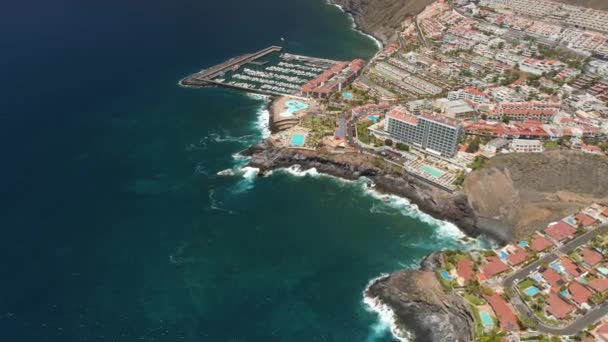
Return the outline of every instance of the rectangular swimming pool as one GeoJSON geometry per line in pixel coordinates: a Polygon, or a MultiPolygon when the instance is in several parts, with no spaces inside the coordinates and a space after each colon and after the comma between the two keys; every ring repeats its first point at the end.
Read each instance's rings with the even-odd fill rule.
{"type": "Polygon", "coordinates": [[[442,176],[444,172],[433,167],[429,165],[422,165],[420,168],[422,171],[434,177],[438,178],[442,176]]]}
{"type": "Polygon", "coordinates": [[[304,146],[305,138],[304,134],[294,134],[292,137],[291,141],[291,145],[294,146],[304,146]]]}
{"type": "Polygon", "coordinates": [[[527,287],[524,291],[525,294],[531,297],[533,297],[540,292],[538,288],[534,286],[527,287]]]}
{"type": "Polygon", "coordinates": [[[484,311],[481,311],[480,313],[480,317],[484,328],[489,328],[493,326],[493,320],[491,316],[488,312],[484,311]]]}

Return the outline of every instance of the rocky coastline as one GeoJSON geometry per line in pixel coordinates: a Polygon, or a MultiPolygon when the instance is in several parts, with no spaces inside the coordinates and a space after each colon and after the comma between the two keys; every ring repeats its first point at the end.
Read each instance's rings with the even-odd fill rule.
{"type": "Polygon", "coordinates": [[[443,263],[442,253],[432,253],[421,262],[419,270],[402,270],[375,280],[364,292],[366,302],[379,307],[386,306],[391,309],[391,316],[395,318],[393,333],[404,339],[412,338],[418,341],[448,341],[452,342],[465,341],[472,341],[475,327],[473,317],[464,300],[453,292],[446,293],[436,277],[435,269],[442,267],[443,263]]]}
{"type": "Polygon", "coordinates": [[[449,193],[426,184],[415,178],[397,172],[394,167],[383,163],[379,163],[378,159],[371,156],[355,152],[339,153],[333,153],[300,149],[293,149],[277,148],[269,141],[263,141],[240,153],[251,158],[248,166],[260,169],[260,174],[276,169],[299,165],[302,170],[315,169],[321,173],[349,180],[354,180],[364,177],[368,178],[378,192],[406,198],[420,210],[438,219],[453,223],[466,234],[471,237],[476,237],[482,234],[502,244],[507,243],[511,240],[509,228],[502,225],[497,225],[490,219],[480,219],[468,202],[466,195],[461,192],[449,193]]]}

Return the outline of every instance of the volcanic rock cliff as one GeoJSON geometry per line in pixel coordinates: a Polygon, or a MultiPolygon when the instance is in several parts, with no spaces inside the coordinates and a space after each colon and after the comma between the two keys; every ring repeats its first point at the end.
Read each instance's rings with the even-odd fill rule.
{"type": "Polygon", "coordinates": [[[364,295],[370,299],[375,300],[390,307],[397,318],[397,326],[400,331],[407,331],[413,333],[416,341],[440,341],[459,342],[472,340],[474,325],[472,316],[464,300],[452,291],[446,292],[438,281],[434,272],[435,268],[440,267],[442,257],[440,253],[433,253],[423,261],[420,270],[403,270],[392,274],[376,281],[366,290],[364,295]]]}
{"type": "Polygon", "coordinates": [[[384,43],[394,41],[397,37],[401,24],[407,17],[415,15],[422,11],[427,5],[433,2],[433,0],[330,0],[340,6],[347,12],[352,14],[359,28],[364,31],[372,35],[384,43]]]}

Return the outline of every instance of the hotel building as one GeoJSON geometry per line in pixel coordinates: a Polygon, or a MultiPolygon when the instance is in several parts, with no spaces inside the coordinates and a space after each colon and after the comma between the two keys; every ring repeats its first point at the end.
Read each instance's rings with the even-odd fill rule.
{"type": "Polygon", "coordinates": [[[462,124],[457,120],[443,116],[430,114],[422,114],[418,116],[412,115],[403,108],[397,107],[390,111],[387,115],[385,126],[385,131],[395,140],[404,143],[435,155],[446,157],[452,157],[457,153],[459,139],[464,130],[462,124]]]}

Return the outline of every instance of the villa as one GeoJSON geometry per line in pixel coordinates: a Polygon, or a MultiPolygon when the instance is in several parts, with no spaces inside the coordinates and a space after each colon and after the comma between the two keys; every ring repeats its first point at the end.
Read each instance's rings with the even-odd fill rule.
{"type": "Polygon", "coordinates": [[[560,298],[554,293],[551,293],[547,299],[547,305],[546,309],[547,313],[554,317],[558,319],[563,319],[571,313],[577,308],[567,303],[560,298]]]}
{"type": "Polygon", "coordinates": [[[481,269],[483,273],[488,279],[493,277],[510,269],[504,262],[502,262],[500,258],[495,256],[486,257],[488,262],[482,265],[481,269]]]}
{"type": "Polygon", "coordinates": [[[517,322],[517,318],[513,311],[505,299],[501,295],[497,294],[493,294],[493,295],[484,297],[488,303],[492,308],[497,316],[500,323],[500,329],[507,331],[515,331],[519,330],[519,326],[517,322]]]}
{"type": "Polygon", "coordinates": [[[584,264],[589,267],[593,267],[600,263],[603,259],[603,256],[599,253],[587,247],[586,247],[581,250],[580,254],[583,259],[584,264]]]}
{"type": "Polygon", "coordinates": [[[576,229],[561,220],[557,223],[552,225],[545,229],[545,233],[550,237],[556,241],[562,241],[567,239],[573,237],[576,232],[576,229]]]}
{"type": "Polygon", "coordinates": [[[577,282],[573,281],[568,288],[572,301],[580,307],[588,307],[588,300],[592,297],[592,292],[584,286],[577,282]]]}
{"type": "Polygon", "coordinates": [[[553,243],[548,239],[542,235],[538,234],[535,234],[531,242],[530,246],[534,251],[539,252],[543,251],[552,246],[553,246],[553,243]]]}

